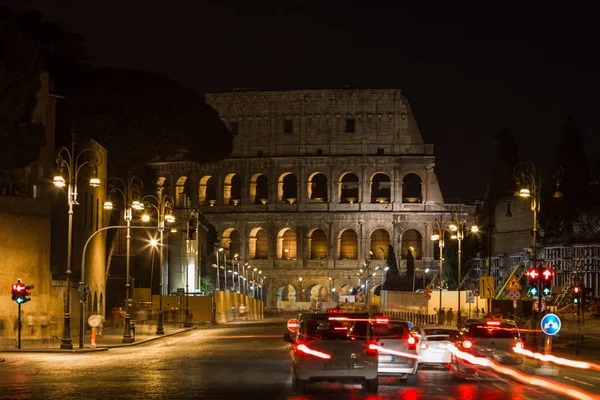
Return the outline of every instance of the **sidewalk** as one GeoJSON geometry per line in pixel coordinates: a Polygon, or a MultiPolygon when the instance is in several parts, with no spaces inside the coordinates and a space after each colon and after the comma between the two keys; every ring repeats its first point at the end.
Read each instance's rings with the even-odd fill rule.
{"type": "Polygon", "coordinates": [[[208,325],[196,325],[192,328],[184,328],[178,323],[174,324],[164,324],[164,335],[156,335],[157,324],[144,324],[135,326],[135,340],[131,343],[123,343],[123,327],[113,327],[105,328],[101,336],[99,334],[96,339],[96,348],[91,348],[91,332],[86,332],[84,338],[83,349],[79,349],[79,336],[74,336],[70,339],[73,345],[73,350],[60,348],[61,342],[60,338],[47,339],[45,340],[38,338],[31,339],[25,336],[21,337],[21,350],[16,348],[16,338],[0,338],[0,352],[41,352],[62,353],[104,351],[113,348],[138,345],[166,337],[175,335],[195,329],[199,329],[208,327],[208,325]]]}

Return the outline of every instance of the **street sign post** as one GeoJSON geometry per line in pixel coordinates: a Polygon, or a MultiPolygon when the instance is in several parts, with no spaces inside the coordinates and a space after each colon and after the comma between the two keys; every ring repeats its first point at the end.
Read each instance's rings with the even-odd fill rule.
{"type": "Polygon", "coordinates": [[[541,311],[540,308],[540,300],[538,299],[536,299],[533,304],[533,310],[536,312],[542,312],[546,310],[546,304],[544,300],[541,300],[541,311]]]}
{"type": "Polygon", "coordinates": [[[425,296],[425,298],[427,301],[431,300],[431,295],[430,293],[426,293],[425,296]]]}
{"type": "Polygon", "coordinates": [[[521,294],[520,291],[516,290],[511,290],[508,295],[509,299],[513,301],[517,301],[521,298],[521,294]]]}
{"type": "Polygon", "coordinates": [[[479,288],[474,288],[472,292],[473,292],[473,296],[478,297],[480,296],[480,292],[479,288]]]}
{"type": "Polygon", "coordinates": [[[519,280],[515,277],[517,276],[512,276],[512,277],[507,286],[507,289],[510,291],[514,291],[523,289],[519,282],[519,280]]]}
{"type": "Polygon", "coordinates": [[[298,329],[298,320],[296,319],[290,319],[287,323],[287,329],[291,332],[296,332],[298,329]]]}
{"type": "Polygon", "coordinates": [[[474,303],[474,296],[473,291],[467,290],[466,293],[466,303],[470,303],[468,304],[474,303]]]}
{"type": "Polygon", "coordinates": [[[495,285],[493,276],[481,276],[479,283],[480,295],[482,299],[491,299],[495,297],[495,285]]]}

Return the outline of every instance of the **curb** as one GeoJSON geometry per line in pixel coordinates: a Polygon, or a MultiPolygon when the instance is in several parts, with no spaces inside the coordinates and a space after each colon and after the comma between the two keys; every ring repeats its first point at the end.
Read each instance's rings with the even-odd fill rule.
{"type": "Polygon", "coordinates": [[[108,350],[112,348],[117,348],[134,346],[144,344],[153,341],[158,340],[162,338],[176,335],[196,329],[194,328],[186,328],[179,331],[170,333],[166,333],[162,335],[159,335],[144,339],[139,341],[135,341],[131,343],[120,343],[112,345],[97,345],[95,349],[108,350]]]}

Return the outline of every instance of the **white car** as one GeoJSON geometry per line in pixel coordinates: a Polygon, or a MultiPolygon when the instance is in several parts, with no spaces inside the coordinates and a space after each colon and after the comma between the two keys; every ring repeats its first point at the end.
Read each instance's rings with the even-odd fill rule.
{"type": "Polygon", "coordinates": [[[313,382],[324,381],[359,382],[367,386],[370,391],[378,392],[378,353],[372,327],[367,314],[319,313],[306,313],[299,316],[297,333],[293,336],[289,333],[284,334],[284,340],[291,343],[293,389],[300,393],[304,391],[306,385],[313,382]]]}
{"type": "Polygon", "coordinates": [[[453,344],[454,339],[458,336],[458,329],[452,326],[434,325],[426,325],[413,328],[412,333],[418,340],[417,351],[419,358],[419,365],[423,366],[434,365],[442,365],[446,367],[450,367],[451,357],[451,353],[450,349],[453,344]]]}
{"type": "Polygon", "coordinates": [[[410,331],[411,325],[409,321],[391,320],[384,317],[375,320],[373,326],[379,348],[379,361],[378,372],[380,376],[391,376],[398,377],[409,385],[414,386],[417,382],[417,373],[419,361],[417,352],[418,340],[410,331]]]}

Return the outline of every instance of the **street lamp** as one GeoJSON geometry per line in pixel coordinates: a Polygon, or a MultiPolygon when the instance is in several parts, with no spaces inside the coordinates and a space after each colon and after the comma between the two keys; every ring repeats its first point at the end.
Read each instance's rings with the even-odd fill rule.
{"type": "Polygon", "coordinates": [[[238,258],[238,256],[240,255],[236,254],[234,256],[234,264],[232,267],[233,270],[234,268],[234,275],[237,275],[237,293],[241,293],[240,284],[241,286],[241,276],[239,272],[240,262],[240,261],[238,258]],[[235,266],[237,263],[237,271],[235,267],[235,266]]]}
{"type": "MultiPolygon", "coordinates": [[[[537,219],[540,208],[540,193],[541,181],[539,176],[533,163],[529,161],[524,161],[515,165],[514,172],[519,197],[527,198],[531,197],[531,210],[533,213],[533,241],[532,264],[535,269],[537,266],[537,219]]],[[[564,174],[564,168],[559,164],[554,163],[551,170],[552,176],[552,180],[556,182],[556,189],[553,198],[561,198],[564,196],[560,189],[560,182],[564,174]]],[[[542,280],[538,282],[539,306],[538,319],[542,316],[543,312],[541,306],[542,280]]],[[[550,339],[552,337],[548,335],[545,345],[545,353],[549,353],[550,339]]]]}
{"type": "Polygon", "coordinates": [[[130,230],[130,226],[132,218],[133,210],[142,210],[144,205],[140,202],[139,197],[143,190],[143,183],[139,178],[132,176],[125,183],[122,179],[115,177],[107,179],[107,187],[108,197],[103,206],[104,210],[113,210],[113,205],[110,194],[115,193],[119,193],[123,199],[123,216],[127,226],[126,235],[126,272],[125,295],[125,317],[124,330],[122,343],[131,343],[135,340],[131,333],[130,315],[129,311],[130,293],[130,243],[131,239],[130,230]],[[122,185],[122,188],[117,187],[117,184],[122,185]],[[112,181],[114,182],[112,185],[108,184],[112,181]]]}
{"type": "MultiPolygon", "coordinates": [[[[458,282],[457,287],[458,299],[457,326],[460,326],[461,318],[461,298],[460,294],[461,276],[461,256],[462,252],[461,247],[461,243],[464,238],[467,221],[461,221],[460,208],[460,203],[459,205],[458,212],[453,217],[453,219],[449,226],[449,230],[451,231],[451,239],[457,240],[458,244],[458,282]]],[[[470,227],[470,233],[478,233],[478,227],[473,223],[470,227]]]]}
{"type": "Polygon", "coordinates": [[[448,230],[444,228],[443,216],[444,215],[440,214],[440,219],[433,222],[433,229],[431,237],[431,241],[438,241],[439,248],[440,252],[439,257],[439,278],[440,276],[439,294],[438,324],[441,324],[442,303],[443,283],[442,266],[443,268],[443,249],[445,244],[445,240],[444,235],[448,230]]]}
{"type": "Polygon", "coordinates": [[[300,298],[303,302],[303,279],[304,278],[300,277],[298,279],[300,283],[300,298]]]}
{"type": "Polygon", "coordinates": [[[63,336],[61,339],[60,349],[73,349],[70,329],[70,291],[72,259],[72,236],[73,206],[79,204],[77,201],[77,182],[79,173],[82,167],[87,166],[93,168],[93,174],[89,182],[90,187],[96,187],[100,186],[100,181],[97,176],[98,172],[98,167],[102,162],[102,154],[97,149],[86,148],[75,154],[75,138],[76,134],[73,131],[70,150],[64,146],[59,147],[56,154],[56,162],[58,173],[53,180],[53,184],[57,187],[67,187],[68,217],[67,261],[66,280],[66,288],[64,310],[63,336]],[[80,159],[86,153],[90,155],[90,160],[84,161],[80,159]],[[67,169],[68,178],[66,182],[62,174],[64,169],[67,169]]]}
{"type": "Polygon", "coordinates": [[[425,292],[426,280],[426,275],[430,270],[429,268],[425,268],[423,276],[423,289],[425,292]]]}
{"type": "MultiPolygon", "coordinates": [[[[160,283],[159,304],[158,321],[156,333],[158,335],[164,334],[163,319],[163,250],[165,222],[170,223],[175,222],[175,218],[172,214],[174,201],[171,197],[167,195],[156,197],[152,195],[146,195],[142,200],[144,208],[154,208],[157,214],[157,219],[158,229],[160,233],[159,242],[160,249],[159,256],[160,283]]],[[[150,222],[150,216],[146,213],[142,217],[142,222],[150,222]]]]}
{"type": "Polygon", "coordinates": [[[216,262],[217,260],[216,269],[216,275],[217,291],[220,290],[220,279],[219,275],[220,273],[219,268],[220,270],[219,257],[219,253],[224,251],[225,250],[221,247],[216,250],[216,262]]]}
{"type": "Polygon", "coordinates": [[[186,235],[186,245],[185,254],[186,260],[185,264],[186,294],[185,293],[186,301],[185,318],[184,327],[193,327],[192,316],[189,311],[189,269],[190,247],[190,240],[197,240],[197,227],[199,215],[199,211],[195,209],[188,209],[186,213],[187,224],[186,235]]]}

